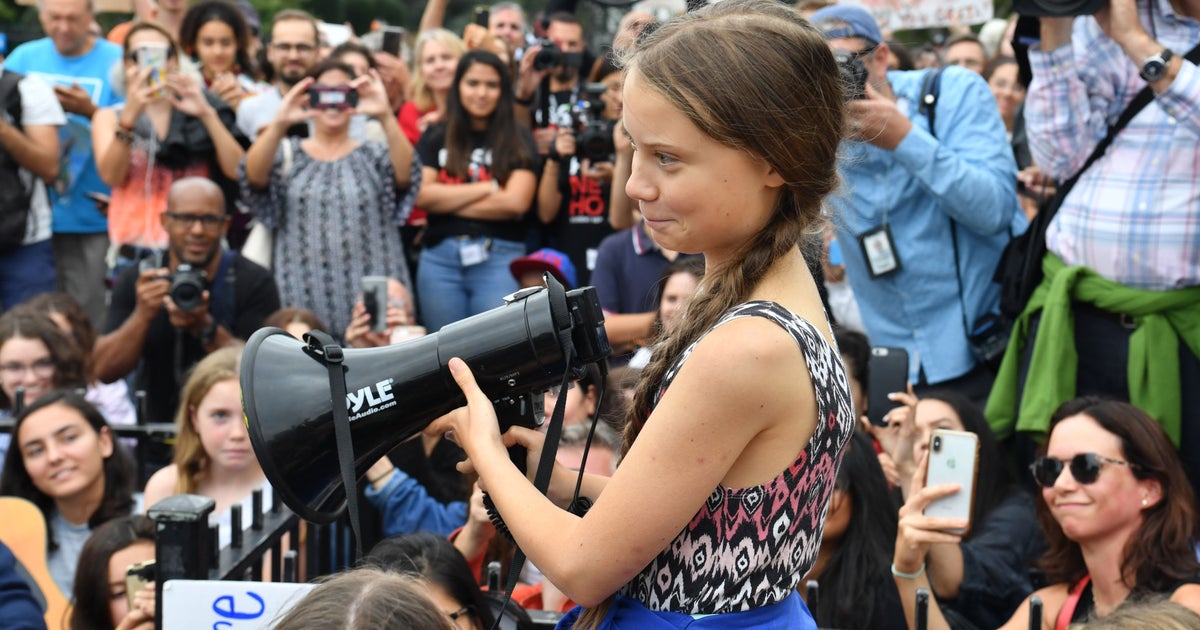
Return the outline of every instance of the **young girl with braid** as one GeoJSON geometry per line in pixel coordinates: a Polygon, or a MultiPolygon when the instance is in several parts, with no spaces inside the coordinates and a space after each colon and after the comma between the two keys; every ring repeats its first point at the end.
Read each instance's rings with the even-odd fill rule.
{"type": "Polygon", "coordinates": [[[626,193],[638,202],[652,236],[665,249],[705,254],[706,275],[679,326],[658,344],[640,382],[629,418],[622,461],[612,478],[584,475],[581,492],[595,502],[582,517],[563,510],[574,489],[575,474],[556,468],[547,497],[541,496],[509,459],[505,447],[519,443],[529,450],[532,471],[543,441],[541,433],[513,427],[501,436],[493,409],[463,361],[451,360],[451,370],[469,404],[436,421],[431,429],[452,432],[516,540],[551,582],[586,609],[569,612],[560,628],[816,628],[794,589],[815,560],[843,449],[854,427],[847,379],[815,286],[798,244],[818,222],[822,200],[836,185],[835,159],[843,131],[843,95],[834,59],[822,36],[791,8],[766,0],[726,0],[672,21],[641,39],[625,64],[623,124],[636,151],[626,193]]]}

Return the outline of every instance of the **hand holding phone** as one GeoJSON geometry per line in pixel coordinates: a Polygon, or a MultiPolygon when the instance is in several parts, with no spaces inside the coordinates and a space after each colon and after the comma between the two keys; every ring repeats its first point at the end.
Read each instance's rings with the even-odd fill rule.
{"type": "Polygon", "coordinates": [[[371,324],[370,332],[382,333],[387,330],[387,317],[388,297],[387,292],[388,278],[384,276],[363,276],[362,281],[363,302],[371,324]]]}
{"type": "Polygon", "coordinates": [[[924,515],[928,517],[962,519],[967,521],[967,527],[959,529],[954,527],[943,531],[964,536],[971,530],[974,498],[977,478],[979,439],[974,433],[944,429],[934,429],[930,442],[925,482],[926,487],[947,484],[957,484],[961,487],[957,493],[932,500],[925,508],[924,515]]]}
{"type": "Polygon", "coordinates": [[[156,561],[152,559],[130,565],[126,571],[126,596],[129,607],[131,610],[136,606],[135,601],[137,593],[144,589],[146,585],[156,581],[156,561]]]}

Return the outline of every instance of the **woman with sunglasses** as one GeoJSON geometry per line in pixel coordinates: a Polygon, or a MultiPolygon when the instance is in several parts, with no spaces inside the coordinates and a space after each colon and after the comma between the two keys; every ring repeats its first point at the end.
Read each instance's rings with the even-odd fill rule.
{"type": "MultiPolygon", "coordinates": [[[[1161,427],[1148,414],[1126,403],[1087,397],[1065,403],[1054,413],[1045,452],[1030,468],[1041,490],[1036,509],[1049,546],[1039,564],[1051,585],[1034,592],[1044,604],[1043,629],[1064,629],[1070,624],[1106,616],[1125,604],[1160,594],[1192,610],[1200,612],[1200,566],[1194,546],[1198,533],[1196,500],[1175,449],[1161,427]]],[[[954,485],[918,489],[901,512],[900,529],[894,555],[893,572],[911,629],[914,625],[916,588],[931,588],[920,560],[931,544],[956,542],[959,537],[939,530],[963,526],[961,521],[925,517],[920,512],[933,500],[958,491],[954,485]]],[[[1029,603],[1027,599],[1002,628],[1028,628],[1029,603]]],[[[928,628],[950,628],[938,605],[930,606],[928,628]]],[[[921,478],[926,464],[923,459],[917,475],[921,478]]]]}
{"type": "Polygon", "coordinates": [[[956,541],[930,545],[914,564],[924,565],[934,593],[942,604],[945,614],[956,622],[960,619],[978,628],[995,628],[1007,620],[1033,589],[1027,569],[1044,551],[1044,540],[1037,525],[1033,499],[1013,479],[984,415],[965,397],[950,391],[931,391],[919,400],[907,394],[900,396],[905,406],[888,412],[889,428],[871,427],[871,431],[882,443],[893,463],[902,495],[907,503],[901,512],[923,512],[915,503],[928,501],[919,491],[923,487],[924,473],[916,470],[929,450],[934,429],[971,432],[979,438],[977,481],[972,502],[972,523],[967,534],[956,541]]]}

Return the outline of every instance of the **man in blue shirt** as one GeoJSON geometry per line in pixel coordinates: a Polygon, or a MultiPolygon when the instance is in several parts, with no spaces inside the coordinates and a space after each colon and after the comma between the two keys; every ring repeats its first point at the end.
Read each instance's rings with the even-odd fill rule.
{"type": "Polygon", "coordinates": [[[857,65],[865,75],[864,95],[848,103],[849,127],[840,170],[846,188],[831,198],[838,240],[843,244],[846,271],[859,303],[864,323],[873,345],[905,347],[909,355],[909,378],[919,389],[930,384],[956,390],[983,406],[994,375],[975,359],[967,337],[980,319],[997,310],[999,286],[991,281],[999,257],[1020,214],[1016,192],[1016,168],[1003,123],[990,90],[978,74],[956,67],[946,68],[938,78],[935,127],[931,134],[928,115],[918,108],[934,71],[887,72],[888,49],[874,20],[861,8],[837,4],[814,13],[811,21],[825,32],[835,53],[843,54],[843,66],[857,65]]]}
{"type": "Polygon", "coordinates": [[[96,110],[120,102],[110,83],[111,70],[122,58],[122,48],[90,33],[89,28],[94,19],[94,9],[90,0],[42,0],[39,4],[39,19],[47,37],[18,46],[4,63],[8,70],[40,78],[52,86],[63,110],[67,113],[67,123],[59,129],[60,165],[58,176],[49,190],[53,207],[52,238],[59,287],[81,303],[97,327],[102,327],[105,308],[105,256],[108,245],[106,218],[90,195],[108,195],[109,190],[97,173],[92,150],[90,120],[96,110]]]}

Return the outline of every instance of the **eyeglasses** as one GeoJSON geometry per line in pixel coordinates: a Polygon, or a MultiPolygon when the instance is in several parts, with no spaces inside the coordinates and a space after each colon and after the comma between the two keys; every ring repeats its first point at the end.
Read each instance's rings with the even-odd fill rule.
{"type": "Polygon", "coordinates": [[[473,614],[473,607],[468,605],[469,606],[464,606],[458,610],[454,612],[446,613],[449,618],[456,621],[459,617],[468,616],[473,614]]]}
{"type": "Polygon", "coordinates": [[[36,360],[32,364],[10,363],[6,363],[0,366],[0,373],[9,378],[20,378],[27,371],[32,372],[36,377],[43,378],[51,376],[54,372],[55,368],[55,364],[52,358],[48,357],[36,360]]]}
{"type": "Polygon", "coordinates": [[[1088,485],[1096,482],[1104,464],[1110,464],[1127,466],[1132,469],[1136,466],[1128,462],[1089,452],[1075,455],[1068,462],[1050,457],[1039,457],[1030,465],[1030,469],[1037,484],[1043,488],[1052,488],[1063,471],[1064,466],[1068,467],[1073,478],[1081,484],[1088,485]]]}
{"type": "Polygon", "coordinates": [[[300,43],[296,44],[288,43],[272,43],[270,46],[281,53],[288,54],[292,52],[303,54],[310,54],[316,51],[317,47],[311,44],[300,43]]]}
{"type": "Polygon", "coordinates": [[[213,229],[224,223],[226,219],[224,215],[179,213],[168,211],[164,213],[171,221],[190,227],[198,222],[207,230],[213,229]]]}

